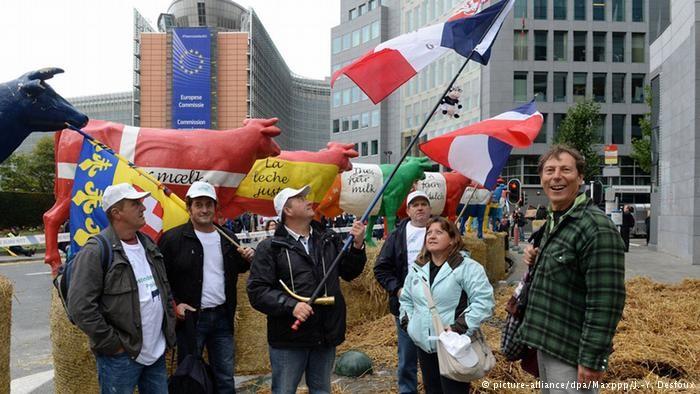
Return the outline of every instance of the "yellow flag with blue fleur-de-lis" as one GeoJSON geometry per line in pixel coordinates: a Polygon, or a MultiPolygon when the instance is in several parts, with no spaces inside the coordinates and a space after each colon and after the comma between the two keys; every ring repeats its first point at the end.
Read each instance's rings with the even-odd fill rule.
{"type": "Polygon", "coordinates": [[[182,224],[186,223],[189,217],[182,201],[174,194],[168,195],[152,181],[143,176],[126,162],[118,158],[110,151],[103,148],[98,144],[85,138],[77,164],[70,204],[70,228],[71,242],[70,251],[71,255],[77,252],[87,241],[90,237],[98,233],[109,225],[107,217],[101,206],[102,196],[106,187],[114,184],[128,183],[134,186],[137,190],[147,191],[152,194],[144,199],[146,225],[140,230],[155,240],[165,231],[182,224]]]}

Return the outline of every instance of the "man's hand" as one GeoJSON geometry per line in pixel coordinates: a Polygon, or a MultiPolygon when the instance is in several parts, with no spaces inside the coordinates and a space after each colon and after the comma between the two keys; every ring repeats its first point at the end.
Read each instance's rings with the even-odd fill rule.
{"type": "Polygon", "coordinates": [[[182,320],[186,319],[185,318],[185,311],[190,311],[195,313],[196,309],[187,304],[183,303],[177,305],[175,310],[177,319],[182,320]]]}
{"type": "Polygon", "coordinates": [[[356,249],[361,249],[363,245],[366,227],[363,223],[358,220],[355,220],[352,227],[350,231],[354,238],[354,242],[353,244],[356,249]]]}
{"type": "Polygon", "coordinates": [[[293,312],[294,317],[304,323],[313,313],[313,309],[309,304],[302,302],[298,302],[295,306],[293,312]]]}
{"type": "Polygon", "coordinates": [[[237,249],[238,253],[248,262],[252,262],[254,257],[255,252],[253,248],[247,247],[240,247],[238,248],[237,249]]]}
{"type": "Polygon", "coordinates": [[[589,385],[594,381],[600,381],[604,372],[605,371],[599,371],[591,369],[581,365],[578,365],[578,383],[589,385]]]}
{"type": "Polygon", "coordinates": [[[525,247],[522,261],[529,266],[533,265],[536,260],[537,256],[539,253],[539,248],[535,248],[533,245],[529,244],[525,247]]]}

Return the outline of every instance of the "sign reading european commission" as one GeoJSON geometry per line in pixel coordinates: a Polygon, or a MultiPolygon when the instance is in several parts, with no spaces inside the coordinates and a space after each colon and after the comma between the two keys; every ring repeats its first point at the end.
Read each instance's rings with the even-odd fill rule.
{"type": "Polygon", "coordinates": [[[172,41],[173,54],[172,59],[173,78],[172,103],[172,127],[176,129],[190,129],[211,128],[211,67],[210,59],[211,45],[210,32],[208,28],[173,28],[172,41]]]}

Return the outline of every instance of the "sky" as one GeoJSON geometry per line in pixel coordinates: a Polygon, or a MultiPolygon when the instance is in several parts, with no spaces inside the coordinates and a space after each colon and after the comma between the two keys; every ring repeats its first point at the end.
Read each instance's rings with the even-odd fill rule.
{"type": "MultiPolygon", "coordinates": [[[[172,0],[0,0],[0,47],[4,56],[0,68],[0,82],[9,81],[29,71],[50,66],[61,67],[66,73],[57,75],[48,82],[58,93],[67,98],[86,95],[131,91],[133,75],[133,8],[137,9],[156,28],[158,14],[166,12],[172,0]]],[[[339,0],[236,0],[241,6],[253,8],[263,23],[278,49],[293,72],[305,77],[322,79],[330,75],[330,29],[340,22],[339,0]]]]}

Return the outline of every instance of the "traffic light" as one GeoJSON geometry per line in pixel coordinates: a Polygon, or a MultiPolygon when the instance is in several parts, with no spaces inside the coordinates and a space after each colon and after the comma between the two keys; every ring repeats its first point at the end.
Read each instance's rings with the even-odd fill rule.
{"type": "Polygon", "coordinates": [[[517,204],[521,199],[521,185],[519,179],[511,179],[508,183],[508,201],[512,204],[517,204]]]}

